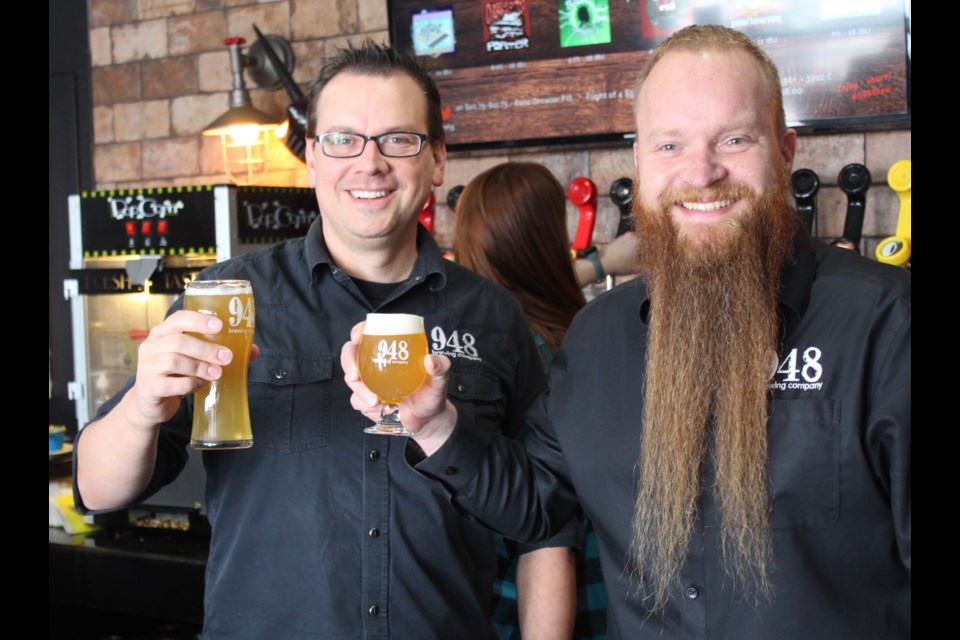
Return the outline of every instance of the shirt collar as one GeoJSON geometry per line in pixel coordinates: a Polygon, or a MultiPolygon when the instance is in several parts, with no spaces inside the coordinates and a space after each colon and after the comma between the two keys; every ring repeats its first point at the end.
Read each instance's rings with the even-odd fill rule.
{"type": "MultiPolygon", "coordinates": [[[[432,235],[422,225],[418,223],[416,240],[418,249],[418,255],[410,276],[415,281],[426,280],[431,290],[436,291],[443,289],[446,284],[446,260],[442,255],[438,246],[432,235]]],[[[305,256],[312,283],[318,266],[325,265],[332,270],[336,266],[329,254],[323,235],[322,224],[322,218],[318,216],[308,229],[306,236],[305,256]]]]}
{"type": "MultiPolygon", "coordinates": [[[[795,237],[793,259],[785,265],[778,294],[778,305],[785,316],[790,312],[788,323],[792,325],[802,317],[809,303],[810,293],[816,270],[814,250],[814,241],[804,225],[799,225],[799,230],[795,237]]],[[[645,286],[639,306],[638,313],[641,321],[647,325],[650,308],[650,292],[645,286]]]]}

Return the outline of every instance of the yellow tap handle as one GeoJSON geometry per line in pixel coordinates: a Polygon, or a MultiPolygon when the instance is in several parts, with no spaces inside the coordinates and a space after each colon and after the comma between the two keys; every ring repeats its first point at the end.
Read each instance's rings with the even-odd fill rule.
{"type": "Polygon", "coordinates": [[[895,163],[888,172],[887,179],[889,187],[898,193],[900,201],[900,207],[896,235],[886,238],[877,246],[876,255],[878,261],[899,266],[909,263],[911,256],[911,160],[902,160],[895,163]]]}

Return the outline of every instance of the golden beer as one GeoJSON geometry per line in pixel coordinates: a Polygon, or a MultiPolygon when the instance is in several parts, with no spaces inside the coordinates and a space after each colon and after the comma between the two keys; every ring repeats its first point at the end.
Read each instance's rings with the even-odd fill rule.
{"type": "Polygon", "coordinates": [[[234,356],[230,364],[222,366],[223,374],[219,380],[206,382],[194,395],[194,413],[191,446],[197,449],[234,449],[251,447],[253,442],[249,413],[247,377],[255,325],[254,301],[250,282],[245,280],[213,280],[209,281],[194,281],[187,284],[184,297],[184,309],[216,316],[223,321],[223,327],[217,335],[190,334],[230,349],[234,356]]]}
{"type": "Polygon", "coordinates": [[[416,391],[424,381],[426,374],[423,364],[423,357],[429,353],[421,316],[406,314],[368,314],[358,351],[359,374],[365,385],[376,394],[384,406],[381,417],[376,426],[366,429],[372,433],[385,433],[393,435],[410,435],[402,426],[397,415],[397,407],[402,399],[416,391]]]}

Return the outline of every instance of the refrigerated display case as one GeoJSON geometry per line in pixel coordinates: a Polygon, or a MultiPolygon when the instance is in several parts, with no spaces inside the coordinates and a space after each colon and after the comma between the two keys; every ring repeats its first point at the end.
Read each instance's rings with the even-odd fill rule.
{"type": "MultiPolygon", "coordinates": [[[[311,222],[320,214],[312,188],[244,187],[229,185],[205,185],[88,192],[69,196],[71,278],[64,282],[64,296],[70,300],[74,356],[74,380],[68,384],[68,396],[75,402],[78,428],[82,429],[105,401],[118,391],[136,369],[138,348],[151,329],[162,321],[168,308],[204,267],[285,239],[304,235],[311,222]]],[[[150,499],[153,504],[202,510],[203,473],[198,454],[191,453],[188,467],[177,481],[150,499]]]]}

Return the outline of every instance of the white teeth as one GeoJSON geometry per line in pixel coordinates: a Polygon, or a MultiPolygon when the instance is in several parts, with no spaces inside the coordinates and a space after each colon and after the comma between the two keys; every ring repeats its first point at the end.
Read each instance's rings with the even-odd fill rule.
{"type": "Polygon", "coordinates": [[[356,198],[361,199],[371,199],[384,197],[387,195],[387,191],[350,191],[351,195],[356,198]]]}
{"type": "Polygon", "coordinates": [[[683,202],[681,203],[684,208],[692,210],[705,212],[714,211],[728,206],[734,202],[734,200],[721,200],[723,201],[718,201],[706,203],[690,202],[683,202]]]}

